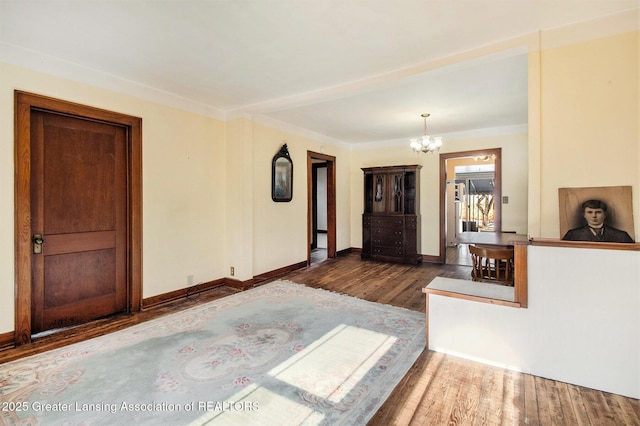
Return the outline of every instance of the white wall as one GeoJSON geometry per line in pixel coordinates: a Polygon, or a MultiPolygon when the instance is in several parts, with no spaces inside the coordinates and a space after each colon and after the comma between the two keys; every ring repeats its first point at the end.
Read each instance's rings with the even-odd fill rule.
{"type": "Polygon", "coordinates": [[[227,267],[224,276],[231,276],[230,269],[234,268],[234,279],[247,280],[253,278],[253,242],[254,228],[253,224],[254,212],[253,190],[254,186],[253,174],[254,170],[253,123],[249,118],[230,119],[226,124],[226,157],[225,161],[226,173],[226,178],[223,184],[226,190],[225,241],[227,267]]]}
{"type": "MultiPolygon", "coordinates": [[[[640,143],[639,120],[640,115],[639,40],[637,26],[636,31],[543,50],[541,57],[541,137],[539,170],[540,178],[540,222],[534,225],[540,228],[540,236],[550,238],[560,238],[558,188],[604,186],[632,186],[634,198],[634,217],[640,218],[640,143]]],[[[640,237],[640,227],[636,225],[635,241],[640,237]]],[[[550,43],[552,34],[545,38],[550,43]]],[[[639,21],[636,13],[636,27],[639,21]]]]}
{"type": "Polygon", "coordinates": [[[530,246],[528,252],[529,288],[529,305],[527,309],[507,307],[441,296],[429,295],[429,349],[444,352],[548,378],[636,398],[640,396],[640,251],[626,251],[530,246]]]}
{"type": "Polygon", "coordinates": [[[351,247],[349,238],[350,198],[349,152],[339,146],[324,144],[318,140],[289,131],[262,124],[256,119],[253,126],[253,205],[253,266],[250,277],[301,262],[306,261],[308,241],[307,218],[308,191],[307,186],[307,151],[335,156],[336,178],[336,211],[337,221],[336,250],[342,250],[351,247]],[[293,162],[293,198],[291,202],[273,202],[271,198],[271,160],[285,142],[293,162]]]}
{"type": "Polygon", "coordinates": [[[325,231],[327,230],[327,167],[319,167],[317,170],[317,226],[318,230],[325,231]]]}

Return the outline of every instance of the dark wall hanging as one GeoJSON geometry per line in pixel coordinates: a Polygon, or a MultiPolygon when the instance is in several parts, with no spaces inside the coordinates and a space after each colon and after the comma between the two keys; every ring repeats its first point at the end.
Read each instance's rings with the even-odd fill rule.
{"type": "Polygon", "coordinates": [[[288,151],[287,144],[284,144],[278,153],[273,157],[272,164],[272,200],[276,202],[288,202],[292,200],[293,174],[293,164],[288,151]]]}

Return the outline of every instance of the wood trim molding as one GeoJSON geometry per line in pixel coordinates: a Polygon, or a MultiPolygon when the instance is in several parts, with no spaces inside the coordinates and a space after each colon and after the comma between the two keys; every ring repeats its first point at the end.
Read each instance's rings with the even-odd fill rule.
{"type": "Polygon", "coordinates": [[[440,256],[428,255],[424,255],[423,253],[422,257],[422,261],[425,263],[436,264],[440,264],[440,265],[444,263],[441,258],[440,256]]]}
{"type": "Polygon", "coordinates": [[[492,304],[497,305],[519,308],[521,307],[520,303],[484,297],[466,294],[452,292],[444,290],[440,290],[424,288],[423,293],[427,294],[431,294],[473,301],[492,304]]]}
{"type": "Polygon", "coordinates": [[[297,263],[280,268],[261,274],[254,276],[253,280],[254,284],[256,284],[267,280],[276,278],[290,272],[307,267],[307,261],[303,261],[297,263]]]}
{"type": "Polygon", "coordinates": [[[528,257],[527,252],[528,244],[516,244],[514,247],[514,302],[519,303],[520,307],[524,308],[528,308],[528,257]]]}
{"type": "Polygon", "coordinates": [[[173,291],[146,298],[142,300],[142,309],[145,310],[153,308],[163,304],[175,301],[184,298],[188,298],[192,296],[209,290],[221,286],[225,284],[224,279],[216,280],[198,284],[194,286],[173,291]]]}
{"type": "Polygon", "coordinates": [[[30,133],[31,111],[35,109],[91,119],[123,126],[127,132],[127,170],[128,178],[127,182],[128,212],[127,218],[128,236],[127,244],[128,260],[128,304],[127,308],[129,312],[139,312],[142,304],[142,119],[137,117],[16,90],[14,94],[14,153],[15,175],[15,268],[16,272],[15,309],[15,344],[19,345],[31,342],[31,204],[30,193],[31,179],[30,172],[31,168],[30,133]]]}
{"type": "Polygon", "coordinates": [[[9,349],[15,347],[15,334],[13,331],[9,332],[8,332],[0,334],[0,351],[7,349],[9,349]]]}
{"type": "Polygon", "coordinates": [[[256,280],[252,279],[251,279],[244,281],[239,280],[228,277],[224,279],[224,285],[242,291],[247,290],[253,287],[256,280]]]}
{"type": "Polygon", "coordinates": [[[529,242],[535,246],[562,247],[573,248],[605,249],[607,250],[634,251],[640,251],[640,243],[616,243],[604,242],[570,241],[556,239],[534,238],[529,242]]]}
{"type": "Polygon", "coordinates": [[[427,352],[430,348],[429,347],[429,317],[430,311],[429,307],[430,297],[429,299],[430,292],[426,291],[423,287],[423,292],[425,295],[425,320],[426,348],[427,352]]]}

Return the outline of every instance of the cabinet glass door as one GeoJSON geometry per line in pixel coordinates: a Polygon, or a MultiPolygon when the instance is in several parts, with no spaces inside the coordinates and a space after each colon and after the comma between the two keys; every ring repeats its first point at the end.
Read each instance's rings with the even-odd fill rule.
{"type": "Polygon", "coordinates": [[[402,213],[403,211],[404,186],[403,183],[403,173],[397,173],[389,175],[390,181],[390,189],[391,193],[390,196],[391,200],[390,205],[390,212],[395,213],[402,213]]]}
{"type": "Polygon", "coordinates": [[[373,177],[374,182],[373,193],[373,213],[385,213],[387,210],[387,203],[386,203],[388,196],[388,189],[386,183],[385,174],[374,174],[373,177]]]}
{"type": "Polygon", "coordinates": [[[414,172],[406,172],[404,179],[404,214],[416,214],[416,188],[417,190],[416,173],[414,172]]]}

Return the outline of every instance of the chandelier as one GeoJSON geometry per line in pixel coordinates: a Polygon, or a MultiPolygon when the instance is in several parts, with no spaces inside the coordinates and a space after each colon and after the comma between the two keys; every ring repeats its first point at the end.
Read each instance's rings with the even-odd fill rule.
{"type": "Polygon", "coordinates": [[[423,152],[425,153],[432,152],[439,150],[442,145],[442,137],[432,137],[427,134],[427,127],[426,120],[431,114],[425,113],[420,115],[424,120],[424,133],[421,139],[416,138],[410,139],[410,146],[416,153],[423,152]]]}

